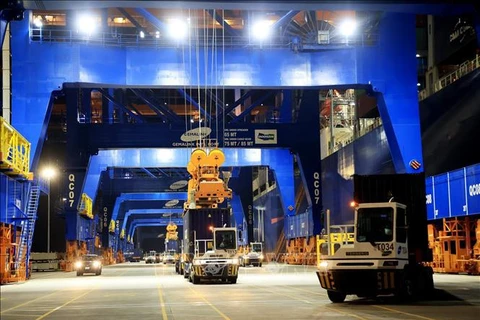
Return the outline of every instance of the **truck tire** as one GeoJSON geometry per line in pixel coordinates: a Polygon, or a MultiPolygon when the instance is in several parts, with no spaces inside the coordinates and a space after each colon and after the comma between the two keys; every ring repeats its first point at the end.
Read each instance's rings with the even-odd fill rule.
{"type": "Polygon", "coordinates": [[[193,276],[193,282],[192,280],[193,284],[199,284],[200,282],[200,278],[194,275],[193,276]]]}
{"type": "Polygon", "coordinates": [[[345,293],[329,290],[328,289],[327,294],[329,299],[334,303],[340,303],[344,302],[345,298],[346,298],[346,294],[345,293]]]}
{"type": "Polygon", "coordinates": [[[82,276],[84,274],[81,272],[77,271],[76,275],[78,276],[82,276]]]}
{"type": "Polygon", "coordinates": [[[232,284],[236,284],[237,282],[237,277],[230,277],[229,282],[232,284]]]}

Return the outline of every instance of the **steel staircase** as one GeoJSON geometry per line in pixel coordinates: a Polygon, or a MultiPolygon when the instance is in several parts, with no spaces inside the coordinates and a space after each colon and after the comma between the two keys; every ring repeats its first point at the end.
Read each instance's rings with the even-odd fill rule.
{"type": "Polygon", "coordinates": [[[37,211],[39,202],[40,194],[40,188],[36,182],[32,182],[30,188],[26,213],[26,219],[22,221],[22,227],[18,253],[16,259],[16,270],[20,269],[22,262],[26,263],[25,264],[27,279],[29,276],[30,271],[28,267],[29,265],[30,252],[33,239],[35,223],[37,218],[37,211]]]}

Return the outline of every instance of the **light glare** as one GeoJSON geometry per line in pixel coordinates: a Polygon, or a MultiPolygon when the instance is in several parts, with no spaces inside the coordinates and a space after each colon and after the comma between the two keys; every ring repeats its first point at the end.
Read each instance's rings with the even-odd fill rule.
{"type": "Polygon", "coordinates": [[[251,32],[252,32],[252,36],[258,40],[262,41],[267,39],[270,36],[271,32],[271,22],[266,20],[260,20],[262,21],[257,21],[253,26],[251,32]]]}
{"type": "Polygon", "coordinates": [[[51,179],[55,177],[57,172],[55,171],[57,170],[52,167],[47,167],[42,170],[41,175],[43,177],[50,180],[51,179]]]}
{"type": "Polygon", "coordinates": [[[179,19],[170,19],[168,23],[168,33],[170,37],[176,40],[182,40],[186,38],[188,34],[188,24],[183,21],[179,19]]]}
{"type": "Polygon", "coordinates": [[[34,24],[37,28],[41,28],[43,25],[43,23],[41,19],[37,17],[37,18],[34,19],[34,24]]]}
{"type": "Polygon", "coordinates": [[[77,31],[81,33],[90,35],[91,34],[95,31],[96,23],[95,19],[91,16],[87,15],[80,15],[77,20],[77,31]]]}
{"type": "Polygon", "coordinates": [[[342,34],[346,36],[348,36],[352,35],[355,31],[357,26],[355,21],[351,20],[348,20],[344,21],[340,24],[339,29],[342,34]]]}

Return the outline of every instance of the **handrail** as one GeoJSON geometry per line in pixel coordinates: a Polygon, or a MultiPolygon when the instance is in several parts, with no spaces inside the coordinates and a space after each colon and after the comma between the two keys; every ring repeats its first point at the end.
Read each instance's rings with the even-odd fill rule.
{"type": "Polygon", "coordinates": [[[88,218],[93,219],[93,204],[92,200],[87,194],[83,193],[81,197],[81,200],[79,208],[79,214],[86,216],[88,218]]]}
{"type": "Polygon", "coordinates": [[[464,76],[475,70],[480,68],[480,55],[476,55],[476,56],[473,60],[469,60],[462,63],[456,70],[445,76],[439,79],[434,85],[433,91],[430,95],[426,89],[420,91],[418,97],[420,101],[425,99],[431,95],[441,90],[464,76]]]}
{"type": "MultiPolygon", "coordinates": [[[[51,28],[45,27],[39,28],[35,27],[31,27],[29,35],[32,41],[43,43],[59,42],[66,43],[81,43],[91,45],[114,46],[137,47],[178,47],[183,45],[182,41],[174,41],[162,37],[158,38],[150,36],[142,37],[137,33],[99,32],[89,35],[82,34],[74,30],[52,27],[51,28]]],[[[293,36],[276,35],[260,43],[253,40],[248,36],[229,36],[217,34],[216,37],[212,35],[205,36],[200,34],[195,37],[195,43],[203,44],[207,43],[211,44],[214,39],[220,45],[228,47],[240,47],[260,45],[262,47],[284,47],[292,46],[292,42],[293,36]]],[[[348,39],[342,36],[331,36],[328,43],[320,44],[312,40],[304,39],[299,45],[308,48],[317,46],[321,46],[326,49],[330,48],[335,49],[340,45],[348,47],[359,46],[371,46],[377,44],[379,37],[378,33],[369,33],[365,32],[350,36],[349,35],[348,39]]],[[[188,40],[184,42],[188,45],[188,40]]]]}
{"type": "Polygon", "coordinates": [[[30,142],[25,138],[1,117],[0,118],[0,168],[9,170],[13,175],[19,175],[30,178],[29,168],[30,170],[30,142]]]}

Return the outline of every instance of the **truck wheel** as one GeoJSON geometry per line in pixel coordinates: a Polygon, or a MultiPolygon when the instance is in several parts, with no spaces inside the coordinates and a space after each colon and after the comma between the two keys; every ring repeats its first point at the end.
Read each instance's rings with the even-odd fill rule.
{"type": "Polygon", "coordinates": [[[231,277],[229,280],[230,283],[232,284],[236,284],[237,282],[237,277],[231,277]]]}
{"type": "Polygon", "coordinates": [[[81,272],[77,271],[76,275],[78,276],[82,276],[84,274],[81,272]]]}
{"type": "Polygon", "coordinates": [[[194,275],[193,278],[193,282],[192,280],[193,284],[199,284],[200,282],[200,278],[194,275]]]}
{"type": "Polygon", "coordinates": [[[259,262],[258,267],[262,267],[262,263],[260,263],[259,262]]]}
{"type": "Polygon", "coordinates": [[[345,298],[346,298],[346,294],[345,293],[328,290],[327,293],[329,299],[334,303],[340,303],[344,302],[345,298]]]}

